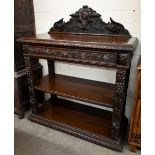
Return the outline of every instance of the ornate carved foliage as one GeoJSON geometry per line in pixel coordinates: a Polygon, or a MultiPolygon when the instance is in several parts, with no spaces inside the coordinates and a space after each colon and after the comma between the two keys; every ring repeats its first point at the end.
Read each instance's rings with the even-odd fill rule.
{"type": "Polygon", "coordinates": [[[79,63],[79,62],[97,65],[103,65],[107,64],[116,65],[117,63],[117,54],[115,53],[109,53],[97,51],[87,51],[71,50],[67,50],[51,48],[40,47],[26,46],[25,47],[25,54],[29,54],[30,55],[44,57],[44,56],[52,58],[59,60],[76,62],[79,63]]]}
{"type": "Polygon", "coordinates": [[[120,53],[118,56],[118,64],[121,65],[128,65],[130,61],[131,54],[127,53],[120,53]]]}
{"type": "Polygon", "coordinates": [[[115,22],[110,16],[110,22],[106,23],[101,19],[101,15],[92,9],[87,6],[83,6],[83,8],[81,8],[76,12],[70,15],[71,17],[69,21],[68,22],[64,22],[63,19],[61,19],[55,23],[51,29],[50,29],[49,33],[56,32],[64,32],[81,33],[92,33],[99,34],[118,35],[125,35],[130,36],[129,32],[124,27],[122,24],[115,22]]]}
{"type": "Polygon", "coordinates": [[[115,91],[113,104],[114,104],[112,119],[112,132],[111,134],[114,139],[118,139],[120,134],[120,130],[121,126],[122,116],[124,113],[123,109],[125,105],[126,96],[127,90],[127,80],[128,82],[127,75],[127,71],[125,70],[118,70],[116,74],[116,78],[115,91]]]}
{"type": "Polygon", "coordinates": [[[27,56],[24,56],[25,64],[26,66],[26,70],[28,82],[29,89],[30,99],[31,105],[32,103],[34,113],[38,112],[37,111],[36,107],[35,106],[36,103],[35,94],[33,87],[33,82],[32,71],[31,66],[32,68],[31,63],[31,58],[27,56]]]}

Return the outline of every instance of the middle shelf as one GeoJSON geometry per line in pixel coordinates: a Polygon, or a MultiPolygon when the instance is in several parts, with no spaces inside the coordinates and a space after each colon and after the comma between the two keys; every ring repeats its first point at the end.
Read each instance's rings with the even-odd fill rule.
{"type": "Polygon", "coordinates": [[[113,108],[113,104],[114,90],[115,85],[113,84],[102,82],[95,81],[84,79],[73,77],[63,75],[55,74],[50,74],[43,77],[35,83],[34,89],[37,90],[41,91],[58,95],[64,97],[90,103],[102,106],[107,106],[105,107],[113,108]]]}

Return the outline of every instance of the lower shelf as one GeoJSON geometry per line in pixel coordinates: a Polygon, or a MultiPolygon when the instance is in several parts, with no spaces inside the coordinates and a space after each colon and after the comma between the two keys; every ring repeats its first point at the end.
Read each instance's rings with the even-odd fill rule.
{"type": "Polygon", "coordinates": [[[31,114],[29,118],[29,119],[33,121],[44,125],[55,129],[78,137],[97,144],[113,149],[117,151],[122,151],[123,145],[123,132],[121,132],[122,134],[119,140],[115,140],[111,138],[110,139],[111,127],[112,122],[111,121],[112,113],[107,111],[80,104],[79,104],[69,101],[61,99],[58,99],[54,102],[50,100],[45,103],[38,114],[31,114]]]}

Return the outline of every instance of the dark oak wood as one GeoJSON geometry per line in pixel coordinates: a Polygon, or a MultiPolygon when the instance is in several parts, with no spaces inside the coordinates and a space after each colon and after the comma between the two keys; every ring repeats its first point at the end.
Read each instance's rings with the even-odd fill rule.
{"type": "MultiPolygon", "coordinates": [[[[64,46],[67,47],[82,48],[87,49],[85,48],[91,49],[95,49],[95,51],[98,49],[102,49],[119,50],[123,50],[121,51],[124,55],[127,51],[131,51],[130,52],[136,48],[137,43],[137,39],[134,37],[130,38],[126,36],[116,36],[100,35],[96,35],[90,34],[86,35],[80,34],[60,33],[54,33],[50,34],[44,33],[46,34],[37,34],[34,36],[30,36],[24,37],[22,40],[22,36],[19,40],[21,42],[27,43],[31,43],[42,44],[59,46],[64,47],[64,46]]],[[[117,50],[116,52],[118,52],[117,50]]]]}
{"type": "Polygon", "coordinates": [[[129,75],[130,67],[128,70],[124,70],[120,69],[116,71],[116,78],[114,94],[113,103],[115,105],[113,105],[112,124],[111,136],[116,139],[120,138],[119,137],[121,125],[122,117],[124,117],[126,101],[127,92],[128,84],[129,75]]]}
{"type": "MultiPolygon", "coordinates": [[[[15,72],[14,79],[14,105],[15,103],[14,108],[14,110],[15,114],[18,114],[19,118],[23,118],[24,116],[25,111],[29,109],[30,109],[31,105],[30,104],[29,89],[27,80],[26,71],[27,70],[23,69],[17,72],[15,72]]],[[[42,66],[38,64],[39,65],[34,65],[34,70],[36,77],[35,77],[37,80],[42,77],[42,66]]],[[[43,95],[40,91],[38,94],[38,96],[39,100],[43,100],[43,95]]]]}
{"type": "Polygon", "coordinates": [[[15,51],[14,58],[14,62],[15,60],[14,66],[15,64],[15,70],[16,72],[21,70],[25,68],[24,59],[22,53],[22,44],[16,41],[19,37],[30,35],[34,35],[35,33],[35,27],[34,22],[35,24],[33,10],[33,0],[14,0],[14,40],[15,48],[14,53],[15,51]]]}
{"type": "Polygon", "coordinates": [[[34,89],[50,93],[69,98],[87,102],[95,104],[112,108],[113,107],[114,87],[114,86],[115,85],[102,82],[93,81],[89,80],[72,77],[62,75],[58,75],[57,74],[53,75],[49,75],[45,76],[35,83],[34,89]]]}
{"type": "MultiPolygon", "coordinates": [[[[14,109],[15,113],[19,115],[19,118],[23,118],[24,117],[24,113],[26,110],[26,109],[30,108],[30,100],[28,86],[26,74],[24,58],[23,57],[23,50],[22,48],[23,44],[19,42],[16,41],[18,38],[22,36],[33,35],[35,34],[35,24],[33,10],[33,0],[14,0],[14,72],[14,86],[15,88],[14,93],[15,97],[14,104],[14,109]]],[[[36,75],[38,78],[41,77],[42,73],[42,66],[37,62],[40,62],[36,59],[34,59],[33,62],[34,66],[36,75]]],[[[40,95],[43,99],[43,94],[41,95],[40,93],[40,95]]]]}
{"type": "Polygon", "coordinates": [[[111,18],[110,17],[110,22],[106,23],[101,19],[101,15],[91,8],[90,8],[86,5],[84,6],[74,13],[70,15],[71,17],[68,22],[64,22],[63,19],[63,18],[56,22],[50,30],[49,33],[57,32],[61,32],[80,33],[89,33],[94,34],[92,33],[99,34],[118,35],[123,35],[131,37],[128,31],[129,30],[126,30],[122,24],[116,22],[111,18]]]}
{"type": "Polygon", "coordinates": [[[125,135],[124,130],[125,132],[124,128],[122,128],[122,134],[119,141],[114,140],[110,138],[111,125],[111,121],[112,113],[107,111],[80,104],[79,104],[61,99],[58,99],[54,101],[49,100],[44,103],[37,115],[35,114],[31,114],[29,118],[29,119],[33,121],[47,126],[55,129],[78,137],[97,144],[103,146],[105,146],[111,149],[113,149],[117,151],[122,151],[123,145],[123,140],[125,135]]]}
{"type": "MultiPolygon", "coordinates": [[[[125,129],[127,121],[125,118],[125,108],[129,76],[130,72],[130,67],[132,56],[137,44],[137,39],[128,35],[116,35],[86,34],[78,34],[55,31],[51,33],[31,36],[18,39],[18,41],[24,44],[23,48],[29,86],[31,102],[33,107],[33,111],[30,119],[33,121],[53,128],[101,145],[122,152],[123,140],[126,130],[125,129]],[[116,70],[116,80],[115,84],[104,84],[106,83],[82,79],[59,75],[56,75],[54,69],[54,61],[63,61],[69,63],[77,63],[85,65],[111,68],[116,70]],[[110,122],[109,122],[105,116],[99,117],[93,114],[87,115],[91,107],[87,108],[86,112],[81,114],[82,106],[79,108],[75,108],[77,103],[70,103],[75,109],[70,111],[70,107],[61,108],[57,102],[59,96],[61,96],[91,103],[91,105],[95,104],[113,108],[110,122]],[[33,60],[35,58],[42,58],[47,60],[49,74],[39,80],[35,80],[34,75],[35,77],[32,59],[33,60]],[[52,102],[51,105],[47,103],[48,107],[44,109],[41,103],[36,96],[38,91],[50,93],[52,102]],[[109,128],[103,128],[109,124],[111,124],[109,128]],[[91,124],[90,117],[92,120],[92,126],[91,124]],[[59,116],[54,112],[58,112],[59,116]],[[78,117],[82,119],[74,119],[78,117]]],[[[116,30],[123,27],[117,23],[114,24],[112,20],[111,28],[116,30]]],[[[69,104],[69,101],[62,101],[63,106],[69,104]]],[[[54,26],[63,26],[59,22],[54,26]]],[[[87,26],[83,23],[82,25],[85,29],[87,26]]],[[[82,22],[85,22],[83,18],[82,22]]]]}
{"type": "Polygon", "coordinates": [[[98,135],[103,135],[108,137],[110,136],[111,126],[111,117],[112,113],[107,111],[101,110],[97,110],[96,108],[96,111],[89,107],[83,105],[83,106],[73,102],[69,102],[61,99],[59,99],[53,103],[50,100],[48,105],[46,102],[41,112],[39,112],[39,115],[49,120],[53,120],[57,122],[63,123],[67,125],[85,130],[89,132],[94,133],[98,135]],[[92,112],[96,112],[95,114],[92,112]],[[83,109],[81,108],[84,107],[83,109]],[[100,123],[103,122],[105,123],[100,123]]]}
{"type": "MultiPolygon", "coordinates": [[[[111,134],[109,138],[117,143],[118,143],[117,148],[114,143],[111,143],[105,140],[104,144],[100,142],[99,144],[107,147],[107,145],[111,148],[117,150],[121,150],[122,146],[122,142],[120,145],[120,137],[123,137],[124,131],[122,131],[123,125],[124,116],[126,100],[129,73],[132,54],[136,46],[137,41],[136,38],[132,38],[116,36],[109,36],[81,35],[83,34],[76,35],[70,34],[64,33],[66,34],[53,34],[39,35],[31,37],[20,38],[18,41],[23,42],[24,55],[26,63],[27,73],[29,81],[30,92],[31,102],[33,106],[33,114],[35,122],[41,122],[46,125],[40,118],[38,115],[38,104],[35,95],[38,90],[51,93],[51,97],[55,100],[57,99],[56,95],[60,95],[66,97],[77,99],[83,101],[87,101],[93,104],[98,104],[103,106],[112,107],[113,109],[111,125],[111,134]],[[110,67],[116,69],[116,81],[115,85],[105,84],[98,82],[94,82],[87,80],[80,80],[75,78],[71,78],[66,82],[67,78],[63,76],[59,76],[64,78],[60,79],[58,78],[51,78],[56,76],[54,72],[54,60],[69,62],[67,63],[78,63],[88,65],[93,65],[101,67],[110,67]],[[40,58],[47,59],[48,63],[49,75],[43,78],[38,81],[34,80],[33,76],[33,72],[32,61],[29,61],[34,58],[40,58]]],[[[81,135],[80,137],[90,141],[89,138],[85,138],[85,135],[81,135]]],[[[48,127],[54,127],[50,122],[48,127]]],[[[76,132],[74,135],[77,136],[76,132]]],[[[72,131],[68,131],[69,133],[72,131]]]]}
{"type": "MultiPolygon", "coordinates": [[[[135,38],[117,37],[108,36],[82,35],[72,35],[72,41],[66,38],[70,38],[70,34],[52,34],[50,35],[40,35],[32,37],[20,38],[19,41],[24,43],[24,54],[26,65],[28,78],[29,82],[31,102],[33,106],[33,114],[35,122],[41,122],[46,125],[38,116],[38,104],[35,95],[38,90],[45,92],[52,93],[51,97],[55,100],[57,99],[56,95],[60,95],[66,97],[73,98],[82,101],[87,101],[93,104],[96,104],[113,108],[112,118],[111,125],[111,134],[109,138],[117,143],[118,143],[117,148],[114,143],[111,143],[106,140],[103,145],[100,140],[99,144],[107,147],[107,145],[111,148],[117,150],[121,150],[122,146],[122,142],[120,145],[120,139],[125,131],[122,131],[123,125],[124,116],[128,83],[129,72],[130,68],[130,64],[132,56],[132,52],[134,51],[137,40],[135,38]],[[78,63],[88,65],[93,65],[101,67],[110,67],[116,69],[116,81],[115,85],[105,84],[101,82],[95,82],[87,80],[62,76],[55,75],[54,70],[54,60],[69,62],[67,63],[78,63]],[[47,59],[48,63],[49,75],[40,79],[39,81],[34,80],[33,75],[32,58],[42,58],[47,59]],[[58,40],[53,37],[57,36],[58,40]],[[92,37],[92,41],[88,39],[92,37]],[[97,40],[102,40],[98,42],[97,40]]],[[[90,141],[89,138],[85,138],[85,135],[82,134],[80,137],[90,141]]],[[[54,127],[50,122],[48,127],[54,127]]],[[[74,135],[77,136],[76,132],[74,135]]],[[[72,131],[68,131],[69,133],[72,131]]]]}
{"type": "Polygon", "coordinates": [[[131,118],[129,134],[128,139],[129,146],[129,150],[133,152],[136,152],[137,147],[141,147],[141,65],[139,64],[137,68],[138,71],[137,80],[135,95],[135,98],[133,110],[131,118]]]}

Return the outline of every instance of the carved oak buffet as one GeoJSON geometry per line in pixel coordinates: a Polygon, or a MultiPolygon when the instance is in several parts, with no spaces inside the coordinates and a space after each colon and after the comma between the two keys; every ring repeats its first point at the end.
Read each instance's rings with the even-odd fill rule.
{"type": "Polygon", "coordinates": [[[18,41],[23,42],[24,56],[27,72],[31,100],[33,111],[29,118],[30,120],[64,132],[117,151],[122,151],[123,147],[123,141],[126,130],[127,120],[124,115],[129,75],[131,58],[137,43],[137,39],[130,36],[129,32],[119,23],[114,22],[112,18],[110,23],[106,23],[101,20],[100,15],[86,5],[74,14],[71,15],[71,19],[66,23],[61,20],[55,23],[53,27],[50,29],[49,34],[42,34],[29,37],[20,38],[18,41]],[[92,66],[112,68],[116,70],[116,80],[115,84],[100,82],[78,78],[55,74],[54,67],[54,61],[61,61],[71,63],[75,63],[92,66]],[[49,74],[43,77],[39,80],[34,79],[32,60],[37,58],[47,59],[48,69],[49,74]],[[59,96],[86,102],[106,107],[113,108],[112,112],[73,102],[60,98],[59,96]],[[38,100],[36,95],[38,91],[49,93],[51,94],[51,98],[43,103],[38,100]],[[95,20],[96,25],[92,24],[95,20]]]}

